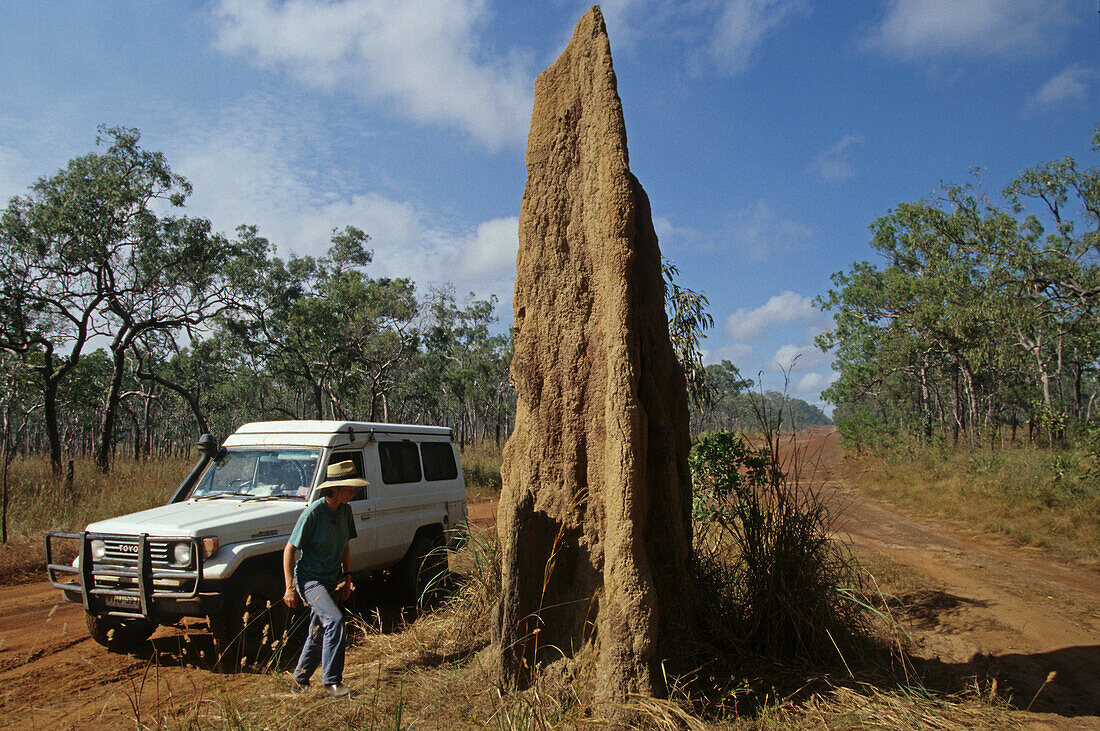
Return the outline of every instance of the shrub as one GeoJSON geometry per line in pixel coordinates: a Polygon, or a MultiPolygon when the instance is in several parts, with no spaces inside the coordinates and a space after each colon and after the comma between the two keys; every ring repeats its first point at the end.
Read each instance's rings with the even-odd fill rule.
{"type": "Polygon", "coordinates": [[[830,516],[815,490],[799,483],[796,470],[784,471],[775,437],[768,433],[766,447],[754,447],[732,432],[713,432],[697,437],[689,459],[693,480],[696,579],[705,604],[704,611],[712,630],[728,642],[780,660],[834,658],[838,642],[854,635],[862,623],[860,606],[850,600],[848,591],[856,582],[856,573],[847,556],[830,537],[830,516]]]}

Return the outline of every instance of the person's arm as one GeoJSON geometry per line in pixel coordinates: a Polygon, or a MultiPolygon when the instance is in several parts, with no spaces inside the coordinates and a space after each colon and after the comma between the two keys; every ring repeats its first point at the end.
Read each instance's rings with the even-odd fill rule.
{"type": "Polygon", "coordinates": [[[352,591],[350,553],[350,542],[347,542],[344,548],[341,561],[342,571],[342,588],[340,596],[341,600],[345,600],[349,598],[352,591]]]}
{"type": "Polygon", "coordinates": [[[286,588],[283,599],[284,603],[290,608],[295,609],[301,605],[295,589],[293,576],[295,560],[296,547],[292,544],[288,542],[284,549],[283,556],[283,567],[284,579],[286,588]]]}

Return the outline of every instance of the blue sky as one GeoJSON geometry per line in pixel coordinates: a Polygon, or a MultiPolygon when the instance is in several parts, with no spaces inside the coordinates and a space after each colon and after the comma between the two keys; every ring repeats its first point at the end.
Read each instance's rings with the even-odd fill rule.
{"type": "MultiPolygon", "coordinates": [[[[510,323],[517,219],[525,179],[524,152],[534,77],[560,53],[587,4],[564,0],[520,4],[479,0],[213,0],[209,2],[0,1],[0,198],[4,201],[91,148],[99,124],[138,127],[147,148],[162,151],[195,188],[187,208],[227,233],[242,223],[256,224],[283,254],[322,254],[332,228],[355,224],[372,235],[373,276],[410,276],[421,289],[450,282],[459,294],[499,295],[502,323],[510,323]]],[[[663,253],[680,267],[682,284],[707,294],[716,325],[705,343],[708,363],[728,359],[770,388],[783,384],[779,368],[801,354],[791,373],[790,392],[813,403],[832,376],[828,359],[811,342],[829,323],[810,303],[828,288],[830,274],[872,256],[868,224],[898,203],[933,195],[941,182],[966,182],[974,165],[982,167],[982,186],[993,198],[1022,169],[1067,155],[1096,165],[1089,143],[1100,116],[1100,28],[1096,0],[888,0],[836,2],[801,0],[617,0],[603,4],[628,131],[631,167],[649,194],[663,253]]]]}

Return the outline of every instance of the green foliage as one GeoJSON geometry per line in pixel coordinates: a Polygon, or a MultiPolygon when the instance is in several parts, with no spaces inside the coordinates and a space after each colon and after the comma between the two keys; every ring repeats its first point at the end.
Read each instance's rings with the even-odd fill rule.
{"type": "Polygon", "coordinates": [[[842,444],[848,448],[855,449],[858,454],[867,449],[872,449],[884,443],[894,433],[891,429],[874,415],[868,408],[859,406],[842,410],[838,408],[839,413],[834,414],[838,432],[842,444]]]}
{"type": "Polygon", "coordinates": [[[724,510],[730,503],[751,501],[750,494],[767,483],[770,463],[767,451],[751,447],[742,437],[732,432],[722,431],[701,434],[695,439],[689,457],[693,490],[693,521],[707,524],[728,518],[724,510]]]}
{"type": "Polygon", "coordinates": [[[707,372],[703,365],[700,341],[714,324],[713,317],[705,310],[709,302],[703,294],[679,285],[674,278],[680,273],[674,262],[662,259],[662,272],[665,282],[665,301],[668,318],[669,334],[677,360],[683,369],[691,402],[696,405],[704,405],[708,400],[710,393],[707,387],[707,372]]]}

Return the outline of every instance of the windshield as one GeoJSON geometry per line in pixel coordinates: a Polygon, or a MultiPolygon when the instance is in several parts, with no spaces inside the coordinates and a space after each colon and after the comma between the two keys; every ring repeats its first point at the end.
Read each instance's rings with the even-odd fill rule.
{"type": "Polygon", "coordinates": [[[314,449],[229,448],[210,465],[191,493],[191,498],[209,498],[235,496],[250,498],[269,498],[306,499],[312,486],[321,450],[314,449]]]}

